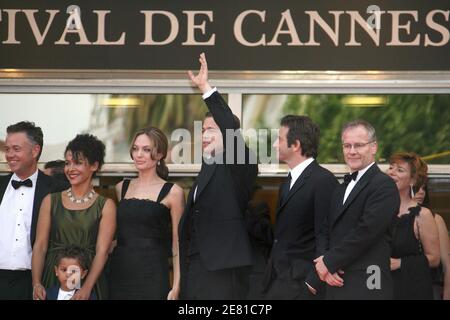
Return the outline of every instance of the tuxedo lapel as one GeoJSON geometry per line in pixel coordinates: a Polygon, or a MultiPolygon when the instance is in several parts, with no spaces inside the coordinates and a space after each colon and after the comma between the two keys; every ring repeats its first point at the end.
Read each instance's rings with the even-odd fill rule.
{"type": "Polygon", "coordinates": [[[198,198],[206,186],[213,175],[215,171],[216,167],[216,164],[209,164],[203,163],[197,181],[197,186],[196,199],[199,199],[198,198]]]}
{"type": "Polygon", "coordinates": [[[9,182],[12,176],[12,172],[11,174],[9,174],[2,179],[0,185],[0,203],[1,203],[5,192],[9,182]]]}
{"type": "Polygon", "coordinates": [[[308,165],[298,179],[297,179],[285,198],[283,199],[285,200],[279,203],[279,207],[277,211],[279,213],[284,207],[288,202],[293,195],[301,189],[303,185],[307,182],[308,179],[311,175],[313,169],[316,165],[315,161],[308,165]]]}
{"type": "Polygon", "coordinates": [[[36,182],[36,186],[35,191],[33,204],[32,219],[32,223],[30,233],[31,244],[33,245],[35,237],[37,222],[39,214],[40,206],[44,197],[50,192],[51,186],[51,181],[50,177],[46,176],[43,172],[39,170],[38,175],[36,182]]]}
{"type": "Polygon", "coordinates": [[[368,184],[376,173],[380,171],[377,165],[373,164],[372,166],[362,177],[356,184],[350,193],[346,200],[344,204],[342,205],[343,198],[345,193],[346,187],[342,188],[343,193],[338,197],[338,201],[340,201],[340,207],[338,204],[338,210],[333,223],[338,220],[339,216],[345,211],[356,198],[359,194],[368,184]]]}

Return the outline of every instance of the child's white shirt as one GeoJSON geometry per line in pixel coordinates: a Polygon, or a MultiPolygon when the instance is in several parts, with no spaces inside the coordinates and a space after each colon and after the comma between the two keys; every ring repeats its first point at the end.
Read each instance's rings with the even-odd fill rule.
{"type": "Polygon", "coordinates": [[[57,300],[70,300],[73,296],[75,294],[75,290],[67,291],[65,291],[60,288],[58,294],[57,300]]]}

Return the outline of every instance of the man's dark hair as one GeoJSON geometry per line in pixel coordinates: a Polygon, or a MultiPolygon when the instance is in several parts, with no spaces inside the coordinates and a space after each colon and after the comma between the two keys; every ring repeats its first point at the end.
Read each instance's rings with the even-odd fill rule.
{"type": "Polygon", "coordinates": [[[86,251],[82,248],[78,246],[74,245],[69,245],[60,249],[56,255],[55,266],[58,267],[61,262],[61,260],[65,258],[69,258],[77,260],[83,270],[87,270],[89,269],[89,265],[88,258],[86,251]]]}
{"type": "MultiPolygon", "coordinates": [[[[240,129],[240,121],[238,117],[234,114],[233,113],[233,117],[235,128],[233,129],[240,129]]],[[[207,118],[213,118],[213,117],[212,113],[208,111],[208,113],[207,111],[204,118],[206,119],[207,118]]]]}
{"type": "Polygon", "coordinates": [[[307,116],[292,115],[285,115],[281,120],[281,126],[287,127],[289,129],[287,135],[287,143],[289,148],[297,139],[300,143],[303,156],[316,158],[318,154],[318,150],[320,134],[320,130],[318,126],[307,116]]]}
{"type": "Polygon", "coordinates": [[[54,160],[48,162],[44,165],[44,169],[50,169],[52,174],[52,175],[59,174],[64,174],[64,170],[65,162],[64,160],[54,160]]]}
{"type": "Polygon", "coordinates": [[[42,152],[43,146],[43,133],[41,128],[36,126],[34,122],[24,121],[22,121],[15,124],[11,125],[7,127],[7,134],[15,133],[19,133],[21,132],[25,133],[30,142],[34,145],[39,145],[40,147],[40,151],[37,158],[38,161],[40,157],[42,152]]]}
{"type": "Polygon", "coordinates": [[[105,151],[105,147],[104,143],[94,136],[90,134],[78,134],[67,146],[64,153],[65,154],[69,151],[71,151],[74,159],[78,160],[82,157],[86,158],[91,165],[98,161],[98,171],[104,163],[105,151]]]}
{"type": "Polygon", "coordinates": [[[70,183],[66,176],[64,172],[65,162],[64,160],[54,160],[48,162],[44,165],[44,169],[50,169],[50,175],[55,178],[59,180],[64,182],[68,189],[70,187],[70,183]]]}

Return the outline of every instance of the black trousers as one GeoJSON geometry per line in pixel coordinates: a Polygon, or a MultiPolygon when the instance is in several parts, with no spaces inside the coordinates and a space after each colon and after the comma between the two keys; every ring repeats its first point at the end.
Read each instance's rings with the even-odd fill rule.
{"type": "Polygon", "coordinates": [[[16,271],[10,270],[0,270],[0,300],[32,300],[32,279],[30,270],[20,270],[16,271]]]}
{"type": "MultiPolygon", "coordinates": [[[[282,270],[271,270],[271,279],[264,291],[264,299],[271,300],[324,300],[324,295],[319,292],[315,295],[310,292],[305,282],[305,278],[293,278],[290,269],[286,269],[282,270]]],[[[274,268],[274,267],[269,265],[269,268],[274,268]]]]}
{"type": "Polygon", "coordinates": [[[185,288],[181,288],[181,298],[188,300],[244,300],[247,296],[250,267],[244,267],[232,268],[214,271],[207,271],[198,254],[188,256],[188,262],[185,285],[185,288]]]}

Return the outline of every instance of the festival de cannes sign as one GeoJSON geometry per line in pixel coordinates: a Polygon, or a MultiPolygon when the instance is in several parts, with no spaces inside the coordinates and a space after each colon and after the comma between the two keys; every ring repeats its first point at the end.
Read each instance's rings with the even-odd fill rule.
{"type": "Polygon", "coordinates": [[[288,0],[198,0],[186,1],[164,0],[57,0],[0,0],[0,69],[17,69],[184,70],[193,67],[199,52],[206,52],[217,70],[263,70],[267,71],[296,70],[450,70],[450,2],[446,0],[391,0],[387,1],[347,0],[320,0],[310,1],[288,0]]]}

